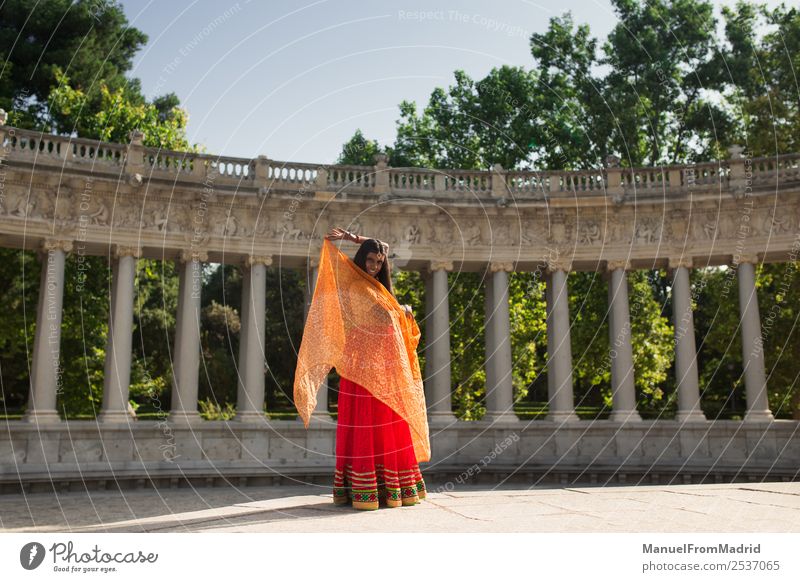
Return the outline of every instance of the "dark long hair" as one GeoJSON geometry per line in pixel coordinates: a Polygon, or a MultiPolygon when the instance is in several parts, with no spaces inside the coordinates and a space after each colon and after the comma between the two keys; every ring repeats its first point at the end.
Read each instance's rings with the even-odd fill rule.
{"type": "Polygon", "coordinates": [[[384,260],[381,268],[376,277],[390,293],[393,293],[391,279],[391,269],[388,256],[388,246],[376,239],[366,239],[360,246],[353,260],[362,270],[366,272],[366,261],[367,255],[371,252],[384,255],[384,260]]]}

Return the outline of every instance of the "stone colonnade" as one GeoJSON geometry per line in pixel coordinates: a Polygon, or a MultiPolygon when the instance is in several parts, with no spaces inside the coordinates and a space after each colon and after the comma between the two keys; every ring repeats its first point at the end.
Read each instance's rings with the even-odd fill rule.
{"type": "MultiPolygon", "coordinates": [[[[32,383],[26,420],[34,422],[59,422],[56,403],[59,380],[59,358],[65,260],[74,243],[66,239],[44,239],[39,250],[43,260],[33,360],[32,383]]],[[[117,245],[113,249],[113,275],[103,405],[99,421],[105,423],[127,422],[130,374],[135,268],[141,249],[117,245]]],[[[189,423],[200,419],[197,409],[200,349],[201,272],[208,257],[204,252],[184,251],[178,259],[180,276],[170,422],[189,423]]],[[[272,264],[272,256],[247,256],[243,262],[242,320],[236,421],[264,423],[266,268],[272,264]]],[[[513,410],[512,362],[509,313],[509,273],[515,268],[511,262],[488,263],[485,294],[486,334],[487,422],[519,422],[513,410]]],[[[454,269],[452,261],[430,260],[423,272],[426,288],[426,393],[431,423],[455,422],[451,404],[450,327],[447,274],[454,269]]],[[[574,410],[568,293],[568,275],[573,266],[565,260],[549,260],[546,272],[546,286],[549,420],[567,424],[579,420],[574,410]]],[[[636,409],[627,274],[631,267],[627,261],[615,260],[606,262],[609,285],[610,349],[613,403],[611,422],[634,422],[642,420],[636,409]]],[[[683,258],[670,261],[674,314],[678,420],[683,422],[706,421],[701,409],[690,281],[691,262],[683,258]]],[[[772,421],[768,404],[760,322],[755,285],[755,256],[743,256],[737,268],[747,406],[745,422],[772,421]]],[[[306,308],[310,303],[318,270],[315,258],[308,265],[309,284],[306,308]]],[[[322,385],[316,416],[327,416],[328,386],[322,385]]]]}

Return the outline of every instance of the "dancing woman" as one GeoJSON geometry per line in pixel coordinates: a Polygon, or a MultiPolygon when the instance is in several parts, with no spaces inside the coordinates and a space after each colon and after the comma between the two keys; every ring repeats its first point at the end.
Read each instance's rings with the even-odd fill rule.
{"type": "Polygon", "coordinates": [[[294,391],[296,406],[306,427],[316,404],[316,390],[332,367],[340,374],[333,500],[338,505],[351,504],[356,509],[366,510],[415,504],[425,497],[425,486],[418,463],[430,460],[425,403],[416,351],[421,334],[409,306],[400,306],[393,294],[387,244],[334,227],[326,236],[323,245],[315,289],[299,352],[294,391]],[[329,241],[348,240],[360,245],[354,259],[350,260],[329,241]]]}

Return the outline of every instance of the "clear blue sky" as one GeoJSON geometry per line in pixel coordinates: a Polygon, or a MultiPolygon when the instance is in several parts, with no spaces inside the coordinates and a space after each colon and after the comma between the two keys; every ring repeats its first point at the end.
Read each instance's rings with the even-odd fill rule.
{"type": "Polygon", "coordinates": [[[501,65],[532,67],[528,41],[531,33],[545,31],[549,19],[571,9],[576,22],[589,24],[595,36],[603,39],[616,22],[609,0],[526,0],[409,2],[320,0],[282,1],[250,0],[121,0],[130,23],[150,36],[148,44],[136,57],[132,75],[140,78],[147,97],[175,91],[189,114],[189,141],[203,143],[210,153],[247,157],[266,155],[273,159],[321,163],[332,162],[359,126],[368,138],[387,144],[393,142],[399,102],[406,98],[424,106],[433,88],[452,84],[455,69],[463,69],[475,80],[501,65]]]}

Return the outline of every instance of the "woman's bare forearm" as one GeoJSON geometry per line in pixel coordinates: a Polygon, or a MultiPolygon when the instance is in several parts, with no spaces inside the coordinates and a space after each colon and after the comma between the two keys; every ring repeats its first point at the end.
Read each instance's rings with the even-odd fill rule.
{"type": "MultiPolygon", "coordinates": [[[[353,242],[360,245],[371,238],[370,237],[359,235],[338,227],[334,227],[325,237],[330,240],[345,240],[353,242]]],[[[380,241],[384,248],[384,252],[388,251],[388,244],[380,241]]]]}
{"type": "Polygon", "coordinates": [[[345,240],[361,244],[369,238],[358,235],[344,229],[338,227],[334,227],[328,233],[325,238],[329,240],[345,240]]]}
{"type": "Polygon", "coordinates": [[[370,238],[370,237],[360,235],[346,231],[349,236],[346,236],[347,239],[355,243],[360,245],[361,244],[370,238]]]}

